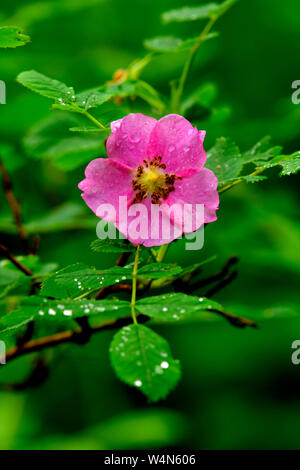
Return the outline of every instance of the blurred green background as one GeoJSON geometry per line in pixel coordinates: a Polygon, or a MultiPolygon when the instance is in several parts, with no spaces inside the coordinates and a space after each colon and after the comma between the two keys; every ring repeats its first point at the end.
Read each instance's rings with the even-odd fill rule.
{"type": "MultiPolygon", "coordinates": [[[[217,222],[206,228],[204,248],[198,253],[178,250],[178,244],[170,249],[168,258],[184,265],[216,255],[217,259],[205,268],[204,277],[219,270],[232,254],[240,258],[238,279],[215,297],[230,311],[256,319],[260,329],[237,330],[222,320],[191,325],[154,327],[170,341],[174,356],[182,360],[183,379],[168,399],[156,405],[148,405],[145,398],[116,379],[110,366],[107,352],[112,332],[97,335],[85,346],[63,346],[45,354],[50,362],[50,377],[38,388],[18,392],[0,391],[0,449],[101,449],[152,448],[222,449],[300,449],[298,426],[300,419],[300,368],[291,364],[291,343],[300,337],[299,296],[299,276],[300,272],[298,180],[296,176],[279,178],[275,169],[269,180],[257,185],[241,185],[222,196],[217,222]]],[[[20,25],[33,40],[29,45],[13,50],[0,50],[0,79],[7,83],[7,104],[0,107],[0,149],[12,152],[10,170],[17,195],[21,198],[25,221],[41,234],[40,256],[44,262],[56,262],[61,266],[80,261],[103,267],[111,264],[112,258],[91,252],[89,245],[95,238],[95,220],[81,200],[77,184],[82,179],[85,165],[75,170],[61,171],[51,161],[29,158],[22,143],[31,126],[50,115],[48,101],[22,88],[15,80],[19,72],[33,69],[74,86],[78,90],[95,86],[110,80],[115,70],[127,67],[130,62],[144,54],[143,39],[168,34],[191,37],[199,32],[202,24],[198,22],[162,26],[159,14],[167,9],[206,2],[174,0],[69,0],[38,2],[14,0],[1,5],[0,18],[2,25],[20,25]],[[63,213],[54,217],[52,225],[44,222],[50,211],[67,203],[63,213]]],[[[187,87],[187,92],[207,81],[216,83],[219,92],[214,102],[216,119],[204,118],[198,124],[207,130],[206,148],[212,145],[218,136],[231,136],[244,151],[268,134],[289,153],[300,149],[300,107],[291,103],[291,83],[300,77],[299,63],[300,23],[298,0],[242,0],[215,26],[222,36],[203,46],[194,65],[187,87]]],[[[145,68],[142,77],[163,93],[169,94],[169,81],[179,76],[185,58],[185,53],[158,57],[145,68]]],[[[0,239],[15,253],[22,253],[19,241],[10,231],[12,220],[2,191],[0,197],[0,239]]],[[[17,382],[28,374],[33,357],[25,357],[0,368],[0,383],[17,382]]]]}

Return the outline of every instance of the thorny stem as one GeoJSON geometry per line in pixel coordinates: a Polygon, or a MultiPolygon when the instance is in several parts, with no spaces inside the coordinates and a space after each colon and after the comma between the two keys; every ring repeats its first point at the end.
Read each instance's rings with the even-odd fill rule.
{"type": "Polygon", "coordinates": [[[8,174],[5,166],[3,162],[0,157],[0,171],[2,175],[4,191],[13,216],[15,221],[16,227],[21,240],[25,249],[28,254],[32,254],[32,249],[31,249],[28,236],[23,226],[21,212],[21,208],[14,194],[13,189],[12,182],[8,174]]]}
{"type": "Polygon", "coordinates": [[[139,245],[137,245],[136,250],[134,265],[132,277],[132,286],[131,305],[131,312],[134,324],[137,325],[137,321],[135,309],[136,297],[137,277],[138,266],[139,250],[139,245]]]}

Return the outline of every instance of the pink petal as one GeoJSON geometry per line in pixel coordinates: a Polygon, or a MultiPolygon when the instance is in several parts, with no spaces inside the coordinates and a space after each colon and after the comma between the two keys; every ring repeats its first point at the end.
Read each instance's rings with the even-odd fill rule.
{"type": "Polygon", "coordinates": [[[175,230],[174,224],[168,213],[168,204],[165,203],[160,206],[151,204],[151,199],[148,197],[147,199],[138,204],[131,205],[127,214],[127,227],[121,227],[119,221],[117,221],[116,226],[125,236],[131,242],[136,245],[143,245],[147,247],[158,246],[170,243],[175,239],[182,235],[182,231],[175,230]],[[161,214],[159,219],[152,215],[151,209],[154,205],[154,210],[160,209],[161,214]],[[136,227],[136,233],[133,232],[133,223],[136,227]],[[170,228],[165,231],[163,230],[166,226],[170,228]]]}
{"type": "Polygon", "coordinates": [[[199,131],[193,127],[191,123],[181,116],[175,114],[171,114],[164,117],[158,121],[151,134],[147,152],[149,157],[152,158],[157,155],[162,157],[162,162],[166,164],[168,173],[174,173],[179,176],[190,176],[199,171],[204,165],[206,161],[206,153],[203,148],[203,143],[205,135],[205,131],[199,131]]]}
{"type": "Polygon", "coordinates": [[[195,214],[196,210],[196,204],[204,204],[204,223],[214,222],[217,218],[216,214],[219,204],[219,195],[217,190],[218,182],[217,178],[211,170],[204,168],[201,171],[188,178],[184,178],[181,180],[177,180],[175,184],[175,191],[168,196],[168,204],[193,204],[191,216],[192,220],[192,229],[185,232],[188,233],[197,230],[201,227],[202,223],[197,223],[195,214]]]}
{"type": "Polygon", "coordinates": [[[136,169],[139,164],[147,157],[147,148],[150,135],[154,127],[157,122],[156,119],[138,113],[136,114],[130,114],[126,116],[121,120],[115,121],[111,124],[112,133],[109,137],[106,144],[107,153],[110,158],[131,168],[136,169]]]}
{"type": "MultiPolygon", "coordinates": [[[[86,178],[77,185],[83,192],[82,197],[90,209],[97,215],[99,206],[103,204],[111,204],[115,209],[118,216],[119,200],[119,196],[127,196],[129,205],[134,196],[134,192],[131,187],[132,183],[132,171],[126,167],[108,159],[98,158],[89,163],[85,171],[86,178]]],[[[107,215],[101,218],[110,222],[115,222],[116,217],[107,215]]]]}

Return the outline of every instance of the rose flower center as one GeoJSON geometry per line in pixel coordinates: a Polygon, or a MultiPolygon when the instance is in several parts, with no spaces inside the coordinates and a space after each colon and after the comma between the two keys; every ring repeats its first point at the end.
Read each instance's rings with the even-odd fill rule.
{"type": "Polygon", "coordinates": [[[161,200],[165,200],[168,196],[170,192],[175,190],[174,182],[178,179],[183,179],[173,174],[169,174],[165,172],[166,166],[162,161],[162,157],[156,156],[152,161],[143,160],[144,165],[139,165],[135,173],[135,176],[132,182],[132,186],[136,194],[133,203],[137,203],[142,201],[150,195],[152,204],[161,204],[161,200]]]}

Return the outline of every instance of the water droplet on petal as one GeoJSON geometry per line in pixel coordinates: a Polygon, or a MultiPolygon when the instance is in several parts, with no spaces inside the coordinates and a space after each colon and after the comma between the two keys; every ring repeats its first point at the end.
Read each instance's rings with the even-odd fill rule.
{"type": "Polygon", "coordinates": [[[173,152],[175,150],[175,146],[173,145],[169,145],[168,150],[169,152],[173,152]]]}
{"type": "Polygon", "coordinates": [[[140,137],[136,132],[135,134],[131,135],[129,139],[132,143],[138,143],[140,141],[140,137]]]}

